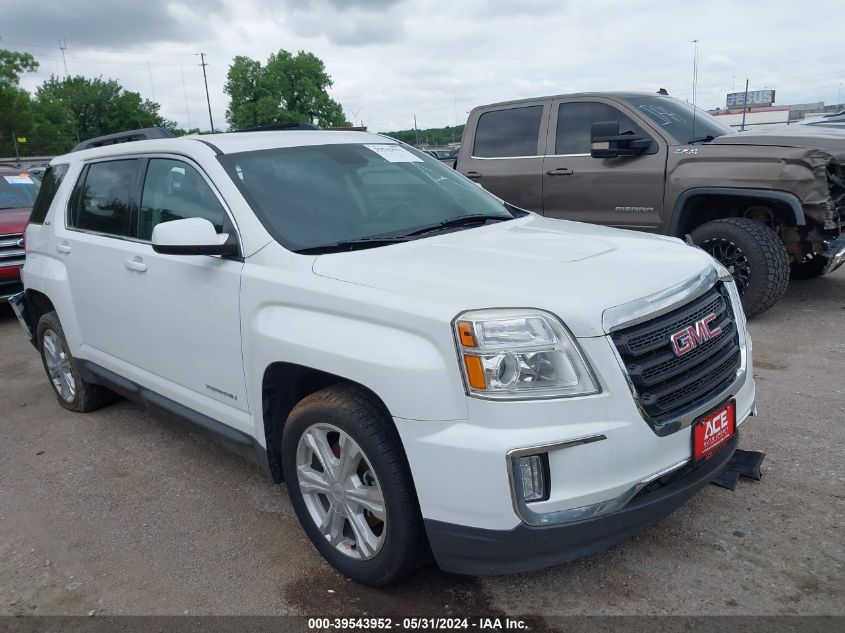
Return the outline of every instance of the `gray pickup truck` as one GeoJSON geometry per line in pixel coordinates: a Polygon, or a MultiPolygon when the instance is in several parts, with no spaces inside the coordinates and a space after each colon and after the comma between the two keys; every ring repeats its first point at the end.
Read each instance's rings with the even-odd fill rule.
{"type": "Polygon", "coordinates": [[[845,131],[799,126],[761,133],[736,133],[710,115],[678,99],[653,93],[577,93],[500,103],[473,108],[466,124],[455,168],[509,203],[547,216],[655,232],[690,239],[709,252],[732,272],[740,289],[745,311],[750,317],[771,307],[784,293],[790,278],[805,279],[832,271],[845,261],[845,131]]]}

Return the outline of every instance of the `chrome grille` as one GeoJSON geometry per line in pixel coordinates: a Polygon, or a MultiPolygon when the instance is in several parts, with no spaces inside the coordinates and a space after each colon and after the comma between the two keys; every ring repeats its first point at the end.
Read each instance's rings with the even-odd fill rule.
{"type": "Polygon", "coordinates": [[[0,267],[19,266],[23,264],[25,259],[25,251],[22,245],[23,234],[7,234],[5,235],[0,235],[0,267]]]}
{"type": "Polygon", "coordinates": [[[636,390],[641,407],[653,421],[660,423],[688,413],[723,391],[734,381],[742,360],[738,331],[727,290],[719,283],[702,296],[668,313],[612,333],[612,339],[636,390]],[[718,335],[700,344],[681,357],[675,354],[671,341],[672,334],[696,322],[711,313],[717,315],[712,328],[720,327],[722,331],[718,335]]]}

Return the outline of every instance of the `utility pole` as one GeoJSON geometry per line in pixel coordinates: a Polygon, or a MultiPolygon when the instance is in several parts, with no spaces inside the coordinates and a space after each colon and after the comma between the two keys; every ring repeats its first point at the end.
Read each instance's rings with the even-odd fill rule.
{"type": "Polygon", "coordinates": [[[746,114],[748,107],[748,91],[749,81],[747,77],[746,81],[744,97],[743,102],[743,114],[742,118],[741,131],[745,131],[745,126],[746,114]]]}
{"type": "Polygon", "coordinates": [[[415,137],[416,141],[415,146],[419,146],[419,134],[418,130],[417,125],[416,115],[414,113],[414,127],[415,137]]]}
{"type": "Polygon", "coordinates": [[[67,47],[66,44],[66,40],[59,40],[59,46],[61,54],[64,67],[65,73],[66,78],[69,77],[68,69],[67,67],[65,55],[65,51],[67,47]]]}
{"type": "Polygon", "coordinates": [[[17,139],[16,133],[12,130],[12,140],[14,145],[17,167],[20,168],[21,164],[17,139]]]}
{"type": "Polygon", "coordinates": [[[201,61],[201,65],[203,73],[206,95],[207,99],[208,111],[210,121],[211,129],[211,133],[214,133],[214,128],[208,88],[206,70],[207,63],[204,60],[204,52],[200,52],[201,61]]]}

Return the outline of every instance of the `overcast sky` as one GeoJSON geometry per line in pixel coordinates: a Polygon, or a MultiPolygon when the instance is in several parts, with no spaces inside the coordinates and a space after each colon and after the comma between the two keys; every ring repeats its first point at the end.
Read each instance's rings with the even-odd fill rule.
{"type": "Polygon", "coordinates": [[[225,126],[226,97],[223,86],[228,65],[236,54],[263,60],[278,49],[311,51],[322,59],[334,81],[331,93],[354,123],[362,122],[375,132],[412,128],[414,113],[421,128],[463,123],[472,106],[501,100],[579,91],[665,88],[673,95],[692,101],[693,39],[699,39],[698,105],[708,108],[724,105],[725,94],[750,79],[750,89],[776,88],[778,104],[845,100],[845,69],[842,36],[845,31],[845,7],[842,0],[785,1],[549,0],[463,0],[459,1],[409,0],[40,0],[36,3],[0,0],[0,47],[31,52],[41,61],[41,70],[26,77],[22,85],[31,91],[51,74],[65,74],[57,41],[65,40],[68,72],[117,79],[126,87],[160,103],[163,115],[184,127],[210,127],[197,52],[207,52],[212,111],[216,127],[225,126]]]}

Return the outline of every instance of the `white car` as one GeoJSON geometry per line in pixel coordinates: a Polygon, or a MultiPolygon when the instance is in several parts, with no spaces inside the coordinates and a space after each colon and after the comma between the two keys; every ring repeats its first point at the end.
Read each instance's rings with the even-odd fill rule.
{"type": "Polygon", "coordinates": [[[290,130],[139,140],[79,151],[53,159],[26,233],[25,291],[10,300],[42,358],[60,405],[72,411],[90,412],[118,394],[193,425],[258,463],[276,483],[284,480],[304,531],[324,557],[342,573],[365,584],[386,584],[408,573],[432,555],[443,570],[471,574],[509,573],[560,563],[618,543],[671,512],[722,470],[738,447],[738,427],[756,411],[750,340],[732,276],[705,253],[676,239],[545,218],[508,205],[430,156],[382,136],[357,132],[290,130]]]}

